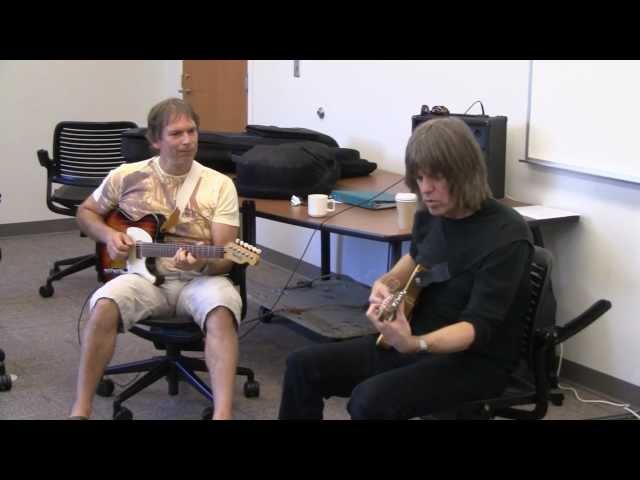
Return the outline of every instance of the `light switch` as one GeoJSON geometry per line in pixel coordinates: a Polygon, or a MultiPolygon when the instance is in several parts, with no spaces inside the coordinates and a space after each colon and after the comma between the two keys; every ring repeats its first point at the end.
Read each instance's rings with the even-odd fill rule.
{"type": "Polygon", "coordinates": [[[294,77],[299,78],[300,76],[300,60],[294,60],[293,63],[294,69],[293,71],[294,77]]]}

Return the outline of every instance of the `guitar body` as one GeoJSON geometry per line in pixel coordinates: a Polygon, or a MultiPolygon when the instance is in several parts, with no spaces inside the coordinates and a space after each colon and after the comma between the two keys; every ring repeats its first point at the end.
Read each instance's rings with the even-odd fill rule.
{"type": "Polygon", "coordinates": [[[163,284],[164,278],[157,273],[155,259],[159,257],[168,258],[172,257],[182,248],[198,258],[222,258],[238,264],[244,264],[255,265],[259,263],[261,250],[238,239],[233,242],[228,242],[224,247],[212,245],[197,245],[181,243],[163,243],[161,228],[165,223],[165,217],[159,214],[149,214],[137,221],[133,221],[123,212],[119,210],[113,210],[105,219],[106,224],[117,231],[125,233],[134,240],[135,246],[131,248],[127,259],[121,260],[113,260],[109,255],[105,244],[97,243],[96,247],[98,276],[101,282],[106,282],[121,274],[134,273],[139,275],[156,285],[163,284]]]}
{"type": "MultiPolygon", "coordinates": [[[[424,267],[417,265],[412,274],[404,289],[394,293],[385,301],[381,318],[388,320],[393,320],[396,314],[400,303],[404,299],[404,313],[408,321],[411,322],[413,309],[421,289],[413,280],[416,274],[424,270],[424,267]]],[[[386,349],[390,349],[390,345],[386,343],[382,334],[380,334],[376,342],[376,346],[386,349]]]]}
{"type": "MultiPolygon", "coordinates": [[[[154,257],[138,258],[136,254],[136,250],[132,248],[129,254],[129,258],[125,260],[113,260],[109,255],[105,244],[97,243],[96,247],[98,276],[101,282],[106,282],[124,273],[137,273],[156,285],[160,285],[164,280],[162,276],[157,274],[154,257]]],[[[105,217],[106,224],[116,230],[127,234],[136,242],[161,242],[163,238],[160,228],[164,221],[164,216],[157,214],[147,215],[135,222],[120,210],[114,210],[105,217]]]]}

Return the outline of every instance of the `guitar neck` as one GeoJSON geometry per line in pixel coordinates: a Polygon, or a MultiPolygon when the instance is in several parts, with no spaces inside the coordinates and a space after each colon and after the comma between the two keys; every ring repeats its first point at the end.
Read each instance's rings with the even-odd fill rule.
{"type": "Polygon", "coordinates": [[[408,291],[411,287],[413,283],[415,276],[420,273],[424,271],[425,269],[422,265],[418,264],[414,269],[409,278],[403,289],[404,291],[408,291]]]}
{"type": "Polygon", "coordinates": [[[139,257],[173,257],[177,251],[181,248],[191,253],[198,258],[222,258],[225,253],[224,247],[208,245],[176,244],[177,243],[157,243],[137,242],[136,247],[137,253],[139,257]]]}

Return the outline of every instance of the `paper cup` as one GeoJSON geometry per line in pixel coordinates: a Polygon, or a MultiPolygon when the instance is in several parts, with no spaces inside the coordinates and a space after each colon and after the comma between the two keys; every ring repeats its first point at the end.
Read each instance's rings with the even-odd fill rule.
{"type": "Polygon", "coordinates": [[[401,229],[412,229],[414,217],[417,205],[417,196],[413,193],[397,193],[395,197],[397,213],[398,227],[401,229]]]}

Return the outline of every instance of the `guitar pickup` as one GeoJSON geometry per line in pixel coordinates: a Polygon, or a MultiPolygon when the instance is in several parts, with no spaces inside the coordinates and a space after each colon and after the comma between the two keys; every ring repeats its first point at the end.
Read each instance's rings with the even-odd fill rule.
{"type": "Polygon", "coordinates": [[[119,268],[105,268],[104,271],[105,274],[109,274],[118,275],[127,273],[128,271],[127,269],[119,268]]]}

